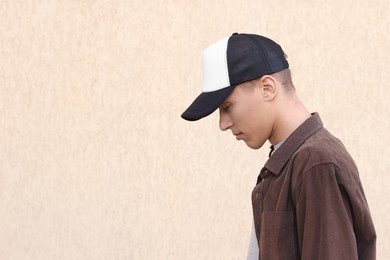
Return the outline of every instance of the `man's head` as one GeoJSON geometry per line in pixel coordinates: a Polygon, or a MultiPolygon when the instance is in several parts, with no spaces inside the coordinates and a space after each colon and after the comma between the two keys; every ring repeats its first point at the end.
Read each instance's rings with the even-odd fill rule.
{"type": "Polygon", "coordinates": [[[292,81],[288,63],[285,54],[279,45],[271,40],[262,36],[246,34],[234,34],[230,37],[222,39],[205,50],[203,57],[204,81],[202,92],[182,115],[184,119],[192,121],[200,119],[210,114],[219,108],[220,118],[219,126],[222,131],[231,130],[238,140],[243,140],[250,148],[258,149],[269,139],[272,143],[278,141],[291,132],[292,128],[298,120],[295,120],[294,115],[299,113],[289,113],[290,109],[307,113],[299,104],[292,81]]]}

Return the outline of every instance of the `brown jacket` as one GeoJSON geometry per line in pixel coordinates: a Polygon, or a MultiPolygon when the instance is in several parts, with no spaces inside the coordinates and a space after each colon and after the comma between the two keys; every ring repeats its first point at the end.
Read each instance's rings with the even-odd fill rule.
{"type": "Polygon", "coordinates": [[[359,259],[370,260],[376,258],[376,234],[362,186],[358,174],[358,170],[354,162],[340,141],[334,137],[324,128],[318,114],[314,114],[289,136],[278,150],[269,159],[260,173],[257,184],[252,193],[252,199],[256,234],[259,245],[259,259],[265,260],[282,259],[323,259],[336,260],[359,259]]]}

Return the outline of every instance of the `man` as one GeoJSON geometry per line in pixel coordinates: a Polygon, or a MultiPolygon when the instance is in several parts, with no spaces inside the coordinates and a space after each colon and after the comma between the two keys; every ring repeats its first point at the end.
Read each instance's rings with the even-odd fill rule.
{"type": "Polygon", "coordinates": [[[292,81],[288,63],[281,47],[272,40],[258,35],[234,33],[212,45],[203,52],[203,85],[202,92],[181,116],[185,119],[192,121],[200,119],[219,109],[220,118],[219,125],[222,131],[231,130],[237,140],[243,140],[251,149],[259,149],[267,140],[272,144],[270,157],[261,171],[252,194],[252,199],[255,233],[248,259],[255,253],[257,259],[269,260],[276,259],[366,259],[376,259],[376,234],[359,176],[357,167],[341,142],[325,129],[318,114],[309,112],[298,97],[292,81]]]}

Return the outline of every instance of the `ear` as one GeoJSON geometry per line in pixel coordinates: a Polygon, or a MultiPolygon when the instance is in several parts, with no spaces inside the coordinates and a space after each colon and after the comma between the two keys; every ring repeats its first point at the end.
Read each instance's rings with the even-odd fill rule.
{"type": "Polygon", "coordinates": [[[265,75],[259,79],[259,81],[261,89],[261,93],[265,101],[273,101],[276,96],[278,88],[277,87],[277,82],[275,78],[269,75],[265,75]]]}

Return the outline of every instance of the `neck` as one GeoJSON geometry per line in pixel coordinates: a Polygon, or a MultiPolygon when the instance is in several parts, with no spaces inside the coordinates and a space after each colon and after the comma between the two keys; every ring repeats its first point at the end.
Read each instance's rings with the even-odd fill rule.
{"type": "Polygon", "coordinates": [[[307,109],[294,93],[294,96],[284,100],[278,110],[278,115],[275,121],[273,132],[269,140],[272,145],[278,144],[279,142],[283,141],[294,131],[307,119],[311,116],[310,112],[307,109]]]}

